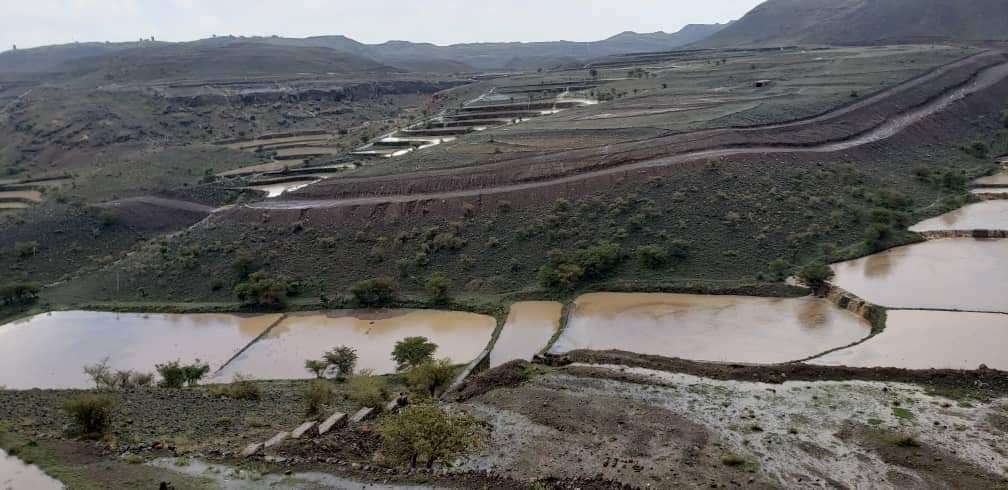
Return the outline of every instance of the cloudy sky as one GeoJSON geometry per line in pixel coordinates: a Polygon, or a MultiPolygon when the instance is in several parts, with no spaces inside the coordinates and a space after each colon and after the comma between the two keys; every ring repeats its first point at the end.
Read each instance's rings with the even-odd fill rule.
{"type": "Polygon", "coordinates": [[[0,0],[0,50],[6,50],[16,43],[21,48],[77,41],[128,41],[155,36],[158,40],[181,41],[208,37],[213,34],[304,36],[330,34],[342,34],[367,43],[401,40],[447,44],[463,42],[494,41],[597,40],[627,30],[642,32],[675,31],[686,24],[722,22],[740,17],[762,0],[318,0],[317,0],[0,0]]]}

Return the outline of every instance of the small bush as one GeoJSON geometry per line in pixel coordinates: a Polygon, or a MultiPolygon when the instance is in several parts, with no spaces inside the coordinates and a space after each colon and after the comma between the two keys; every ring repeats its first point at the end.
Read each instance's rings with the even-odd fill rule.
{"type": "Polygon", "coordinates": [[[443,273],[435,273],[429,277],[425,284],[425,289],[429,298],[431,303],[438,304],[442,304],[447,302],[449,298],[449,292],[453,285],[452,281],[443,273]]]}
{"type": "Polygon", "coordinates": [[[377,407],[382,405],[389,397],[389,390],[385,379],[375,375],[369,370],[365,370],[348,379],[348,397],[355,402],[363,406],[370,407],[377,407]]]}
{"type": "Polygon", "coordinates": [[[233,290],[235,294],[244,304],[252,306],[277,307],[285,304],[285,298],[293,292],[294,285],[289,280],[282,276],[273,276],[260,271],[252,274],[244,281],[237,284],[233,290]]]}
{"type": "Polygon", "coordinates": [[[324,377],[326,371],[329,367],[329,363],[323,360],[309,359],[305,361],[305,369],[315,375],[318,380],[324,377]]]}
{"type": "Polygon", "coordinates": [[[27,303],[33,301],[38,297],[41,287],[37,282],[13,282],[0,285],[0,301],[4,304],[10,304],[27,303]]]}
{"type": "Polygon", "coordinates": [[[323,407],[329,403],[333,397],[333,387],[331,383],[325,380],[315,379],[310,382],[304,392],[304,404],[306,414],[310,416],[322,413],[323,407]]]}
{"type": "Polygon", "coordinates": [[[833,270],[824,263],[819,262],[806,265],[799,270],[798,277],[806,284],[812,287],[819,287],[823,285],[834,276],[833,270]]]}
{"type": "Polygon", "coordinates": [[[14,251],[15,255],[19,258],[25,258],[33,256],[37,254],[39,246],[38,242],[34,241],[30,241],[26,242],[16,242],[14,246],[14,251]]]}
{"type": "Polygon", "coordinates": [[[75,396],[66,400],[62,406],[63,411],[71,418],[84,436],[97,438],[104,434],[110,424],[112,416],[112,410],[115,404],[114,400],[106,395],[92,394],[87,393],[75,396]]]}
{"type": "Polygon", "coordinates": [[[327,364],[335,369],[337,377],[346,377],[352,375],[358,359],[358,356],[355,349],[347,346],[340,346],[324,354],[324,358],[327,364]]]}
{"type": "Polygon", "coordinates": [[[659,269],[667,263],[668,259],[668,252],[663,248],[656,245],[646,245],[636,248],[634,254],[640,264],[644,267],[650,269],[659,269]]]}
{"type": "Polygon", "coordinates": [[[357,282],[351,289],[351,293],[359,305],[369,307],[386,305],[392,302],[395,298],[395,293],[398,285],[391,278],[383,277],[357,282]]]}
{"type": "Polygon", "coordinates": [[[477,421],[466,413],[450,414],[434,404],[415,404],[404,408],[396,414],[383,417],[378,423],[378,432],[382,439],[382,455],[390,460],[413,467],[422,459],[426,461],[426,466],[430,469],[437,461],[445,462],[450,461],[463,454],[478,443],[477,421]]]}
{"type": "Polygon", "coordinates": [[[744,465],[746,463],[745,459],[737,455],[733,454],[726,454],[721,457],[721,462],[726,466],[736,467],[744,465]]]}
{"type": "Polygon", "coordinates": [[[419,336],[405,338],[395,344],[392,354],[392,359],[396,361],[397,365],[397,369],[401,370],[410,367],[414,367],[433,359],[433,355],[438,346],[425,337],[419,336]]]}
{"type": "Polygon", "coordinates": [[[90,377],[95,386],[95,389],[102,389],[109,388],[112,381],[112,373],[109,364],[109,357],[106,357],[95,364],[83,366],[83,372],[89,377],[90,377]]]}
{"type": "Polygon", "coordinates": [[[235,374],[230,384],[219,385],[215,385],[210,388],[210,394],[217,396],[235,399],[256,401],[261,398],[261,391],[259,387],[252,378],[241,374],[235,374]]]}
{"type": "Polygon", "coordinates": [[[408,372],[406,376],[407,385],[416,393],[428,395],[434,397],[454,379],[455,369],[450,359],[445,358],[435,361],[428,361],[413,367],[408,372]]]}
{"type": "Polygon", "coordinates": [[[194,363],[187,365],[182,365],[178,360],[156,365],[156,370],[162,379],[159,385],[165,388],[181,388],[184,386],[196,386],[199,380],[203,378],[209,371],[209,365],[197,359],[194,363]]]}

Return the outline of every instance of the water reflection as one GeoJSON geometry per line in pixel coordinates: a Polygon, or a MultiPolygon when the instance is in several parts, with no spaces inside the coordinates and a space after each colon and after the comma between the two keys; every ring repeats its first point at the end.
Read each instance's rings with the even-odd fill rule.
{"type": "Polygon", "coordinates": [[[886,329],[883,333],[857,346],[832,353],[812,362],[817,364],[859,367],[894,367],[910,369],[975,369],[982,363],[993,369],[1008,370],[1008,315],[935,311],[890,310],[888,314],[886,329]]]}
{"type": "Polygon", "coordinates": [[[892,249],[868,257],[832,265],[836,274],[833,283],[869,301],[886,306],[906,308],[933,308],[1008,312],[1008,295],[1004,295],[1004,285],[1008,283],[1008,240],[988,240],[964,238],[929,241],[892,249]]]}
{"type": "Polygon", "coordinates": [[[27,464],[23,461],[0,450],[0,489],[9,490],[56,490],[63,489],[64,485],[46,474],[36,466],[27,464]]]}
{"type": "Polygon", "coordinates": [[[515,359],[523,359],[530,360],[532,356],[544,348],[558,327],[563,306],[557,302],[520,302],[512,305],[507,320],[491,353],[490,360],[491,367],[496,366],[515,359]]]}
{"type": "Polygon", "coordinates": [[[93,386],[90,380],[82,371],[82,367],[108,357],[112,369],[129,369],[152,373],[155,364],[176,359],[188,361],[198,358],[218,367],[278,319],[281,315],[262,315],[250,316],[215,314],[172,315],[168,314],[131,314],[77,311],[45,313],[0,327],[0,384],[12,389],[39,388],[85,388],[93,386]]]}
{"type": "Polygon", "coordinates": [[[923,221],[911,227],[910,231],[918,232],[944,230],[1008,230],[1008,200],[990,200],[971,204],[937,217],[923,221]]]}
{"type": "Polygon", "coordinates": [[[396,367],[390,356],[395,343],[409,336],[425,336],[438,345],[436,357],[448,357],[459,363],[468,362],[485,348],[497,323],[492,317],[471,313],[425,310],[394,310],[381,312],[348,311],[294,314],[284,320],[218,374],[217,378],[230,379],[233,374],[240,373],[263,379],[294,379],[312,377],[304,368],[305,359],[319,359],[324,352],[340,345],[355,347],[359,357],[357,369],[372,369],[379,373],[393,372],[396,367]]]}
{"type": "Polygon", "coordinates": [[[558,353],[576,349],[617,349],[640,353],[699,360],[762,363],[784,362],[803,358],[854,342],[868,335],[871,327],[864,320],[821,299],[811,298],[788,299],[678,294],[631,294],[600,293],[583,295],[577,299],[574,312],[565,330],[551,350],[558,353]]]}

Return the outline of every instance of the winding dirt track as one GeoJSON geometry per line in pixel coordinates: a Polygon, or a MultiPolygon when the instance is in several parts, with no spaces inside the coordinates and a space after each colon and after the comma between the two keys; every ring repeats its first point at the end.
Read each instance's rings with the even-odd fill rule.
{"type": "MultiPolygon", "coordinates": [[[[817,144],[799,143],[746,144],[719,146],[630,162],[532,181],[431,192],[404,193],[328,199],[267,201],[245,205],[254,209],[303,209],[326,208],[460,198],[513,192],[566,184],[608,175],[693,161],[747,154],[824,153],[842,151],[887,139],[916,123],[943,110],[972,94],[991,87],[1008,77],[1008,63],[1001,54],[997,53],[999,63],[991,63],[966,82],[940,94],[919,106],[902,111],[884,119],[875,126],[840,139],[823,141],[817,144]]],[[[732,131],[736,133],[806,127],[838,118],[883,102],[893,96],[934,81],[946,74],[992,54],[988,52],[963,59],[844,107],[802,120],[757,127],[704,130],[678,135],[698,143],[714,135],[732,131]]],[[[509,161],[496,163],[467,169],[447,169],[379,177],[355,179],[339,179],[339,184],[351,186],[355,183],[402,182],[422,177],[457,176],[461,173],[485,171],[494,167],[508,167],[509,161]]],[[[601,153],[608,153],[608,146],[597,149],[601,153]]]]}

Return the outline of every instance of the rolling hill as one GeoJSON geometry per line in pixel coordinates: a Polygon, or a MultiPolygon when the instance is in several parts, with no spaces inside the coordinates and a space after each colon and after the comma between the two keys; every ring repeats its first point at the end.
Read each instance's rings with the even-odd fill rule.
{"type": "Polygon", "coordinates": [[[753,47],[795,45],[870,45],[932,42],[1001,40],[1008,39],[1008,1],[996,0],[768,0],[726,28],[696,43],[696,47],[753,47]]]}

